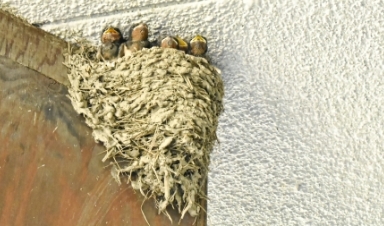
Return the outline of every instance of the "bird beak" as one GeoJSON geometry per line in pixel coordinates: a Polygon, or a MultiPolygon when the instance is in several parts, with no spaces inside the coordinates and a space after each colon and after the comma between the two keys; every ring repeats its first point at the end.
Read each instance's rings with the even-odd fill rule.
{"type": "Polygon", "coordinates": [[[188,43],[184,41],[181,37],[177,36],[175,37],[177,40],[179,45],[179,49],[181,50],[188,51],[189,45],[188,47],[188,43]]]}
{"type": "Polygon", "coordinates": [[[117,34],[118,32],[113,28],[109,28],[103,33],[112,33],[117,34]]]}
{"type": "Polygon", "coordinates": [[[206,41],[202,36],[198,35],[194,37],[191,41],[192,42],[202,42],[206,43],[206,41]]]}

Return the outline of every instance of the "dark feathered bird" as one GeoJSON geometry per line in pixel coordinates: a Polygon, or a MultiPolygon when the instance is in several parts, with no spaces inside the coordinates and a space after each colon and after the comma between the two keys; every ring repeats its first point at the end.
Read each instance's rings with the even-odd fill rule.
{"type": "Polygon", "coordinates": [[[97,57],[98,59],[109,60],[116,58],[118,55],[119,48],[119,44],[114,42],[108,42],[106,43],[102,43],[98,50],[97,57]]]}
{"type": "Polygon", "coordinates": [[[148,40],[148,36],[149,30],[147,24],[143,23],[139,23],[132,26],[131,25],[130,31],[130,35],[129,40],[121,44],[119,50],[119,54],[117,54],[121,57],[129,54],[133,52],[138,51],[144,48],[148,48],[150,47],[150,43],[148,40]]]}
{"type": "Polygon", "coordinates": [[[191,39],[190,44],[190,54],[194,55],[195,56],[200,56],[204,55],[207,51],[208,50],[207,43],[207,39],[204,37],[200,35],[196,35],[195,37],[191,39]]]}
{"type": "Polygon", "coordinates": [[[132,26],[131,26],[129,34],[130,34],[130,36],[129,40],[134,41],[143,41],[148,40],[148,36],[149,32],[148,25],[144,23],[138,23],[140,24],[136,24],[132,26]]]}
{"type": "Polygon", "coordinates": [[[172,48],[177,49],[179,48],[179,44],[176,38],[172,36],[168,36],[162,39],[161,40],[159,44],[160,47],[165,48],[172,48]]]}
{"type": "Polygon", "coordinates": [[[117,28],[115,27],[109,26],[105,28],[104,28],[101,35],[101,42],[104,43],[112,42],[116,43],[120,43],[124,41],[121,31],[117,28]]]}

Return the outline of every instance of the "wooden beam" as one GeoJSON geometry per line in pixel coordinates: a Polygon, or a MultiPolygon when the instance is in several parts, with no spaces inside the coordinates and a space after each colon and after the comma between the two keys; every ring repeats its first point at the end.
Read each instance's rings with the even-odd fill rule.
{"type": "Polygon", "coordinates": [[[4,56],[15,61],[44,75],[53,79],[61,84],[68,86],[69,82],[67,78],[67,68],[62,63],[64,60],[63,53],[68,44],[65,41],[37,27],[30,25],[25,21],[5,11],[0,9],[0,56],[4,56]]]}

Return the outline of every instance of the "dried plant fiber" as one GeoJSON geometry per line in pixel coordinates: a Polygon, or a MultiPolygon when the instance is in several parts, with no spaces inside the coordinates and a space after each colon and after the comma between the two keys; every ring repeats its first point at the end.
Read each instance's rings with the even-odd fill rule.
{"type": "Polygon", "coordinates": [[[192,216],[197,216],[200,210],[199,201],[206,197],[202,189],[206,181],[210,159],[209,155],[217,139],[216,134],[218,123],[218,118],[223,109],[223,84],[220,73],[203,58],[188,55],[181,51],[170,49],[153,48],[135,52],[128,56],[107,62],[99,62],[91,57],[95,51],[94,47],[83,47],[66,55],[65,65],[69,68],[68,76],[70,81],[69,96],[76,111],[84,116],[87,124],[92,128],[95,140],[100,141],[105,145],[106,151],[103,161],[110,160],[113,165],[112,174],[119,184],[122,179],[130,183],[133,188],[139,190],[147,198],[153,197],[160,212],[167,214],[166,207],[170,205],[178,210],[182,218],[187,212],[192,216]]]}

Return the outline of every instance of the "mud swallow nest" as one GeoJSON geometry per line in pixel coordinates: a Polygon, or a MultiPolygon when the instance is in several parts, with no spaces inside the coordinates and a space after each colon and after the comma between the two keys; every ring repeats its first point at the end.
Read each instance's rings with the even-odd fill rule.
{"type": "Polygon", "coordinates": [[[174,49],[151,48],[136,52],[131,55],[108,62],[98,62],[90,57],[96,49],[92,47],[85,47],[66,55],[65,65],[70,69],[68,75],[71,85],[69,89],[69,96],[76,111],[84,116],[87,124],[92,128],[95,140],[100,141],[105,145],[106,151],[103,161],[111,160],[113,166],[112,175],[120,184],[122,179],[127,181],[134,189],[138,190],[147,198],[155,198],[158,210],[169,216],[165,208],[170,205],[178,210],[182,218],[187,212],[192,216],[197,216],[201,208],[199,201],[206,198],[203,188],[206,182],[210,159],[209,155],[217,139],[216,134],[218,123],[218,118],[223,109],[223,83],[220,73],[203,58],[191,56],[174,49]]]}

